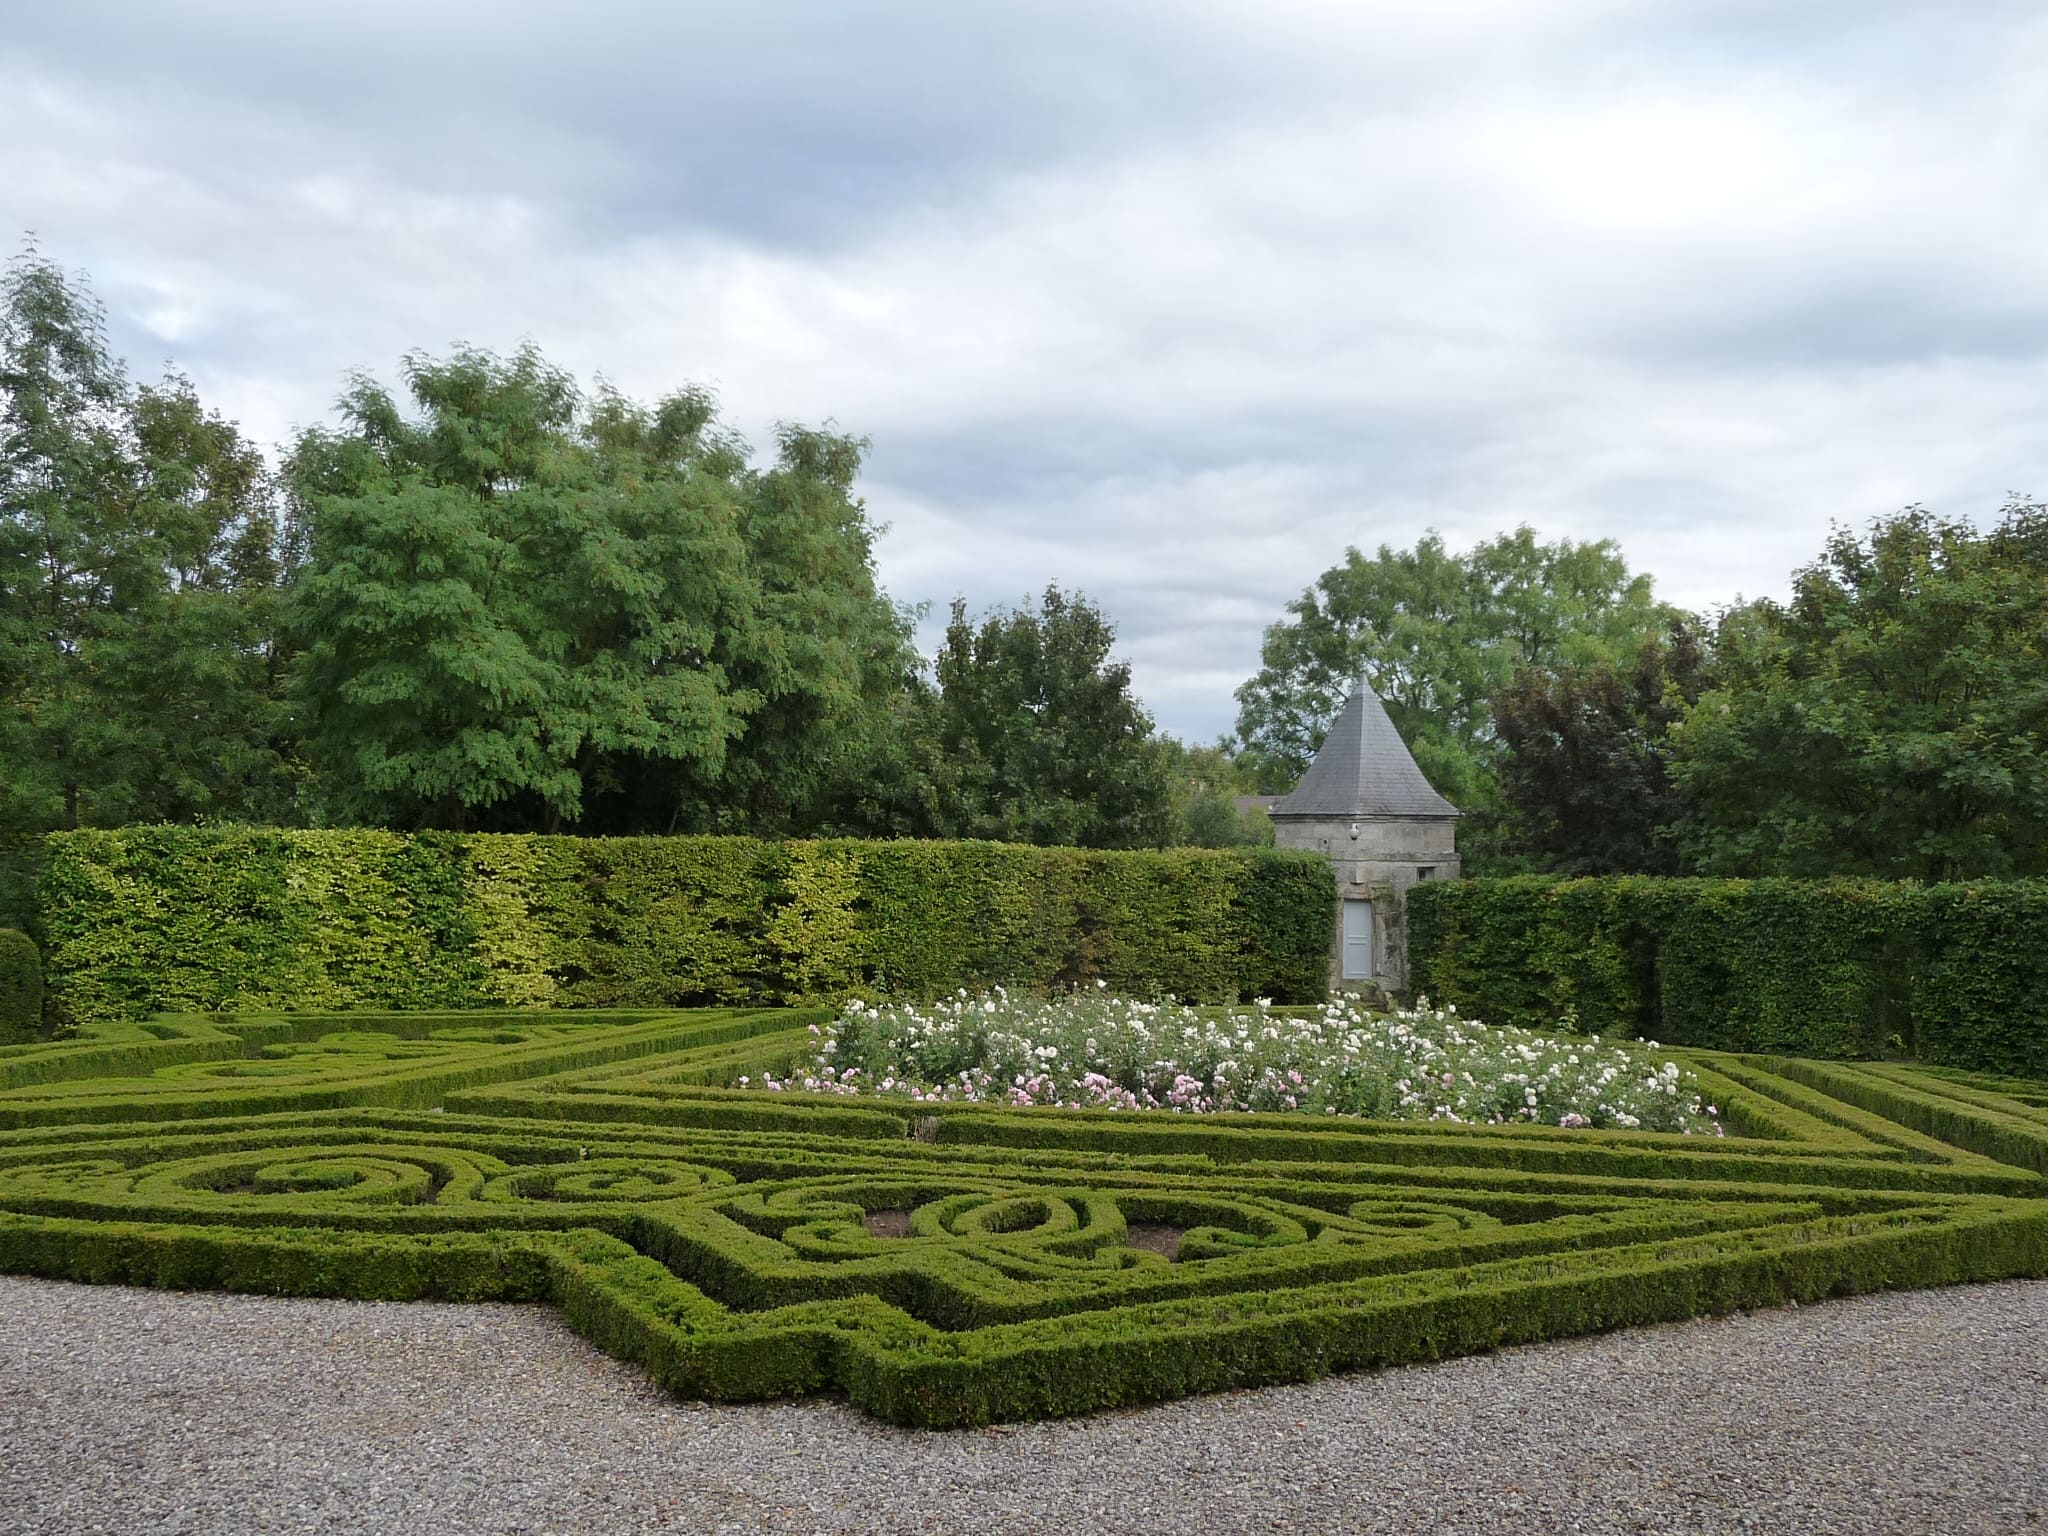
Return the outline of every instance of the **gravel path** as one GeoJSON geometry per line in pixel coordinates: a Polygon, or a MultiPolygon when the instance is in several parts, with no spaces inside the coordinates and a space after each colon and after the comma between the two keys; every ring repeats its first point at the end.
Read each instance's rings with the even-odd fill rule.
{"type": "Polygon", "coordinates": [[[1098,1532],[1701,1533],[2048,1532],[2048,1282],[2018,1283],[1880,1297],[1579,1340],[1370,1376],[1198,1400],[1089,1420],[943,1435],[896,1431],[833,1404],[709,1408],[666,1400],[631,1369],[596,1353],[546,1309],[280,1300],[98,1288],[0,1277],[0,1531],[30,1533],[386,1532],[422,1536],[493,1533],[1098,1532]]]}

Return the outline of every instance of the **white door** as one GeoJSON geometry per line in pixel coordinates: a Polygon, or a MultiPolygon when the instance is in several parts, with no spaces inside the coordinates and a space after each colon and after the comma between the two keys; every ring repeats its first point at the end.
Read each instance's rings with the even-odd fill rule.
{"type": "Polygon", "coordinates": [[[1370,981],[1373,976],[1373,904],[1367,900],[1344,900],[1342,904],[1342,933],[1341,978],[1346,981],[1370,981]]]}

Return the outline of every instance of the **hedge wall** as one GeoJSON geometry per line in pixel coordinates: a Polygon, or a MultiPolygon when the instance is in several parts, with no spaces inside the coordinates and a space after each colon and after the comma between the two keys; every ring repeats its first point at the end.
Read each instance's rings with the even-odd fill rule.
{"type": "Polygon", "coordinates": [[[0,833],[0,928],[19,929],[34,938],[41,934],[37,919],[36,886],[47,855],[43,836],[0,833]]]}
{"type": "Polygon", "coordinates": [[[1418,887],[1410,894],[1410,975],[1416,989],[1494,1022],[1549,1027],[1568,1014],[1589,1031],[1647,1035],[1663,1042],[1737,1051],[1842,1058],[1911,1054],[1929,1063],[2048,1077],[2048,882],[2025,881],[1925,886],[1863,881],[1699,880],[1638,877],[1568,880],[1531,878],[1454,882],[1418,887]]]}
{"type": "Polygon", "coordinates": [[[33,1039],[41,1024],[44,986],[39,954],[36,945],[25,933],[13,928],[0,927],[0,1044],[33,1039]]]}
{"type": "Polygon", "coordinates": [[[1096,852],[987,843],[778,842],[722,837],[583,839],[561,837],[152,827],[53,834],[38,877],[38,911],[51,987],[78,1020],[138,1019],[160,1011],[532,1006],[631,1007],[814,1002],[860,992],[920,995],[997,983],[1035,990],[1101,979],[1120,989],[1211,1001],[1267,996],[1284,1003],[1322,997],[1336,900],[1325,862],[1311,855],[1261,851],[1096,852]]]}

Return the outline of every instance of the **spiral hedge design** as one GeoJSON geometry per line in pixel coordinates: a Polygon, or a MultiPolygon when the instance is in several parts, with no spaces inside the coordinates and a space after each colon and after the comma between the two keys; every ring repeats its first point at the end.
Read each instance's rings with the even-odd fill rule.
{"type": "Polygon", "coordinates": [[[1738,1134],[1715,1141],[1661,1135],[1280,1117],[1012,1110],[769,1094],[729,1086],[794,1058],[817,1012],[754,1011],[194,1017],[95,1028],[74,1042],[0,1050],[0,1270],[89,1280],[320,1296],[548,1300],[594,1341],[686,1395],[727,1400],[834,1392],[889,1420],[935,1427],[1044,1416],[1441,1356],[1635,1323],[1876,1289],[2048,1273],[2048,1085],[1921,1068],[1692,1053],[1687,1058],[1738,1134]]]}

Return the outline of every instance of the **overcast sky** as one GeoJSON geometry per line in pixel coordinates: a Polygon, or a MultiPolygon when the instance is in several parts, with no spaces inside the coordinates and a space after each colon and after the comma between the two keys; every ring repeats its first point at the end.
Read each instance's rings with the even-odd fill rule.
{"type": "Polygon", "coordinates": [[[2048,492],[2048,6],[1999,0],[1400,0],[819,4],[217,3],[13,3],[0,15],[0,233],[34,230],[47,255],[90,274],[138,376],[174,359],[212,403],[270,444],[326,414],[352,368],[393,376],[403,351],[535,341],[557,362],[645,397],[704,382],[758,446],[777,418],[836,423],[875,442],[862,490],[878,522],[882,581],[899,601],[1016,603],[1051,580],[1089,592],[1115,617],[1142,696],[1168,730],[1202,740],[1229,728],[1265,624],[1349,546],[1405,545],[1432,526],[1460,546],[1527,520],[1547,537],[1614,538],[1669,599],[1698,607],[1783,588],[1835,520],[1858,522],[1910,502],[1984,518],[2011,492],[2048,492]]]}

